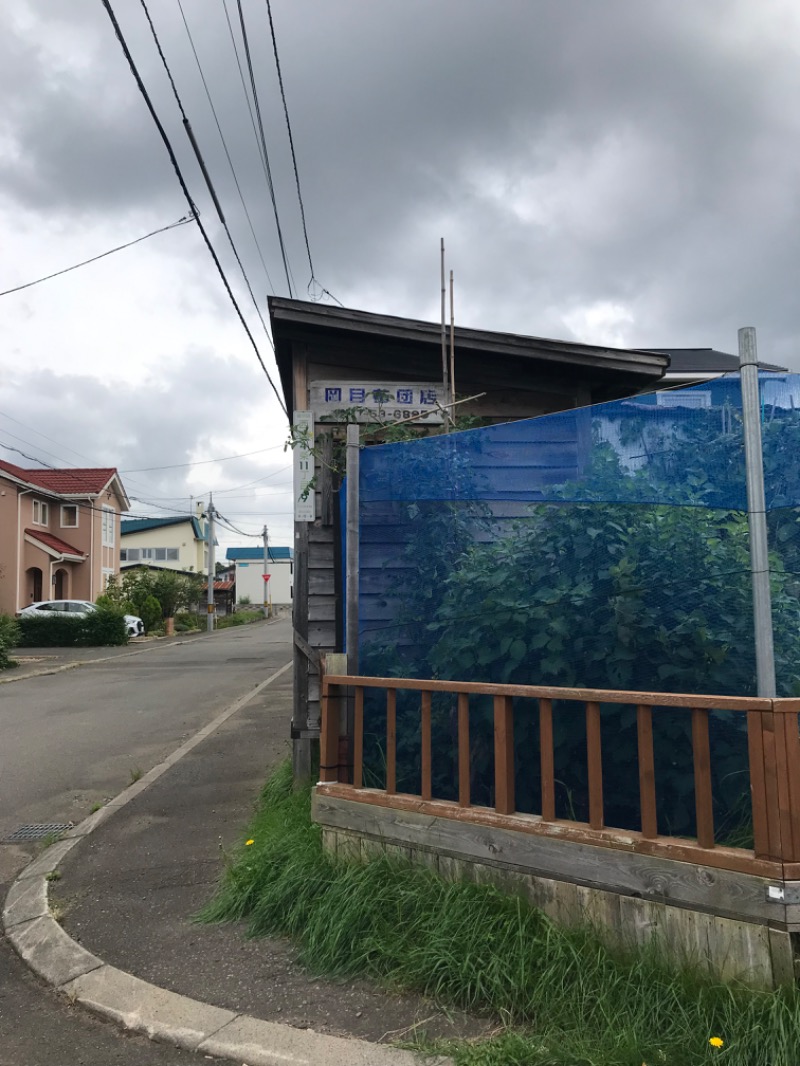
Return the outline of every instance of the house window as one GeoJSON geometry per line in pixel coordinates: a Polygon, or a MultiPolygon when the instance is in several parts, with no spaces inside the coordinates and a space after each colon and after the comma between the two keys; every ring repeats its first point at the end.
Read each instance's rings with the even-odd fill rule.
{"type": "Polygon", "coordinates": [[[108,547],[113,547],[115,543],[115,525],[116,513],[112,508],[103,507],[102,512],[102,545],[108,547]]]}
{"type": "Polygon", "coordinates": [[[140,557],[140,549],[130,548],[121,550],[121,558],[123,561],[134,562],[139,561],[140,557]]]}
{"type": "Polygon", "coordinates": [[[102,587],[105,591],[108,587],[110,579],[113,578],[115,573],[113,569],[104,567],[102,570],[102,587]]]}
{"type": "Polygon", "coordinates": [[[43,525],[47,526],[49,519],[49,508],[48,503],[38,500],[33,500],[33,520],[34,524],[43,525]]]}
{"type": "Polygon", "coordinates": [[[179,550],[176,548],[166,548],[166,559],[169,561],[178,561],[179,557],[179,550]]]}
{"type": "Polygon", "coordinates": [[[61,505],[61,528],[76,528],[78,525],[78,509],[77,505],[61,505]]]}

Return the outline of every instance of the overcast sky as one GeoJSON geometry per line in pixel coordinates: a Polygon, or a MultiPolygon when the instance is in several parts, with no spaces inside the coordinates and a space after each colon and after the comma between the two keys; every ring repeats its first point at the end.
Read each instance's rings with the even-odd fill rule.
{"type": "MultiPolygon", "coordinates": [[[[456,321],[480,328],[639,347],[706,346],[735,352],[738,326],[756,325],[762,359],[800,369],[800,4],[788,0],[271,0],[316,279],[347,307],[437,320],[439,312],[439,240],[443,235],[456,279],[456,321]]],[[[291,544],[290,456],[285,453],[286,423],[195,226],[186,224],[67,275],[0,299],[0,443],[0,456],[30,466],[20,451],[54,465],[114,465],[120,469],[137,515],[189,508],[190,497],[215,492],[215,501],[232,523],[253,534],[267,522],[274,544],[291,544]]],[[[161,141],[128,69],[101,0],[16,0],[0,10],[0,292],[177,221],[188,209],[161,141]]],[[[267,292],[288,295],[270,199],[222,0],[181,0],[260,249],[256,247],[214,121],[176,0],[150,0],[151,14],[265,320],[267,292]]],[[[274,372],[272,352],[195,163],[139,0],[114,0],[114,9],[267,365],[274,372]]],[[[307,299],[310,278],[264,0],[243,0],[283,234],[296,296],[307,299]]],[[[237,45],[243,61],[236,0],[226,0],[237,45]]],[[[226,533],[222,544],[255,543],[226,533]]]]}

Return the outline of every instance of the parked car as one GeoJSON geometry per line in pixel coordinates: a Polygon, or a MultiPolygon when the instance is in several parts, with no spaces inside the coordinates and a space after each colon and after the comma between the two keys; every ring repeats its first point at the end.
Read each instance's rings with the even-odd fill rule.
{"type": "MultiPolygon", "coordinates": [[[[99,609],[91,601],[73,600],[57,600],[55,601],[41,601],[30,604],[19,612],[20,616],[46,617],[51,616],[84,616],[99,609]]],[[[145,629],[142,619],[136,616],[125,614],[124,619],[128,636],[144,635],[145,629]]]]}

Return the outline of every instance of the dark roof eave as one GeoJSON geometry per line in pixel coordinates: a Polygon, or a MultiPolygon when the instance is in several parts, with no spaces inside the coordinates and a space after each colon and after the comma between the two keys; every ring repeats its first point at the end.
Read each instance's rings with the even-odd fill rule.
{"type": "MultiPolygon", "coordinates": [[[[455,327],[455,341],[458,349],[563,364],[589,366],[596,371],[620,371],[638,375],[647,380],[658,380],[669,366],[669,357],[663,353],[633,349],[616,349],[574,342],[455,327]]],[[[440,324],[273,297],[269,297],[269,308],[276,345],[282,340],[286,327],[297,326],[396,340],[412,341],[438,347],[441,343],[441,329],[440,324]]],[[[281,375],[285,388],[288,384],[288,375],[281,366],[281,375]]]]}

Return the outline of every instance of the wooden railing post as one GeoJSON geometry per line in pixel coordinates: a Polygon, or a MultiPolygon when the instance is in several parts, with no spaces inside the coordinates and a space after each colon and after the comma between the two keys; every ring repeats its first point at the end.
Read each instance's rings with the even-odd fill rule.
{"type": "Polygon", "coordinates": [[[421,799],[426,800],[432,799],[432,693],[424,690],[421,695],[421,799]]]}
{"type": "Polygon", "coordinates": [[[471,800],[471,772],[470,747],[469,697],[467,693],[459,693],[458,698],[458,769],[459,803],[460,807],[469,807],[471,800]]]}
{"type": "Polygon", "coordinates": [[[553,718],[552,699],[540,698],[539,703],[540,762],[541,780],[541,795],[542,819],[546,821],[554,821],[556,816],[555,807],[555,781],[554,758],[553,718]]]}
{"type": "Polygon", "coordinates": [[[778,809],[780,821],[780,848],[781,860],[785,863],[795,863],[800,853],[800,811],[796,805],[800,799],[800,765],[798,764],[800,741],[798,737],[798,717],[796,712],[787,711],[773,714],[778,798],[778,809]]]}
{"type": "Polygon", "coordinates": [[[783,862],[788,863],[800,863],[800,719],[797,711],[790,711],[782,714],[784,726],[787,766],[788,804],[791,827],[791,846],[783,845],[783,862]]]}
{"type": "MultiPolygon", "coordinates": [[[[747,711],[748,746],[754,845],[754,852],[757,858],[779,861],[780,857],[780,834],[777,816],[777,783],[775,775],[774,759],[770,774],[767,770],[765,748],[765,728],[767,715],[761,711],[747,711]],[[773,785],[775,795],[769,795],[773,785]]],[[[773,721],[775,715],[770,712],[768,718],[773,721]]],[[[774,744],[771,749],[774,755],[774,744]]]]}
{"type": "Polygon", "coordinates": [[[494,741],[495,763],[495,810],[501,814],[512,814],[515,809],[514,745],[513,698],[506,696],[494,696],[494,741]]]}
{"type": "Polygon", "coordinates": [[[700,847],[710,849],[715,845],[709,733],[708,711],[704,709],[691,709],[691,718],[697,840],[700,847]]]}
{"type": "Polygon", "coordinates": [[[335,690],[323,673],[321,678],[322,690],[321,708],[320,765],[320,782],[325,783],[335,783],[339,781],[339,741],[340,721],[339,698],[331,694],[335,690]]]}
{"type": "Polygon", "coordinates": [[[353,748],[354,755],[353,776],[353,786],[358,789],[363,788],[363,748],[364,716],[364,689],[356,686],[354,700],[354,725],[353,748]]]}
{"type": "Polygon", "coordinates": [[[652,720],[652,707],[640,704],[637,708],[637,730],[641,826],[642,836],[647,839],[653,839],[658,835],[652,720]]]}
{"type": "Polygon", "coordinates": [[[588,776],[589,800],[589,824],[592,829],[603,829],[604,823],[601,729],[600,703],[594,701],[588,701],[586,705],[586,725],[588,776]]]}
{"type": "Polygon", "coordinates": [[[387,692],[386,733],[386,794],[392,794],[396,792],[396,690],[390,688],[387,692]]]}

